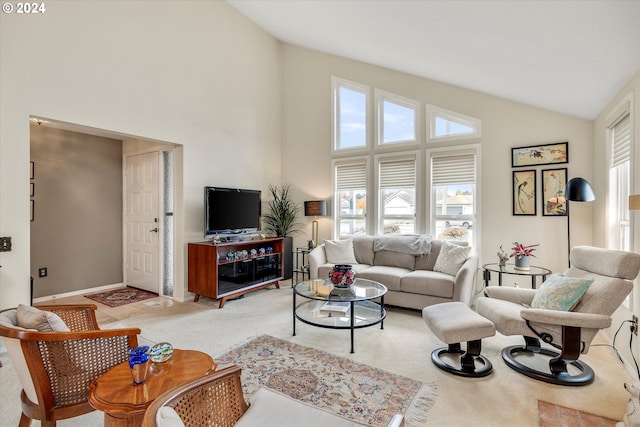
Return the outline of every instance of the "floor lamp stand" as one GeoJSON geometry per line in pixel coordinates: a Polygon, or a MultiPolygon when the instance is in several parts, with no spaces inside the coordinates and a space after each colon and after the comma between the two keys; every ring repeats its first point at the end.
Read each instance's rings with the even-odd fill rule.
{"type": "Polygon", "coordinates": [[[318,222],[316,218],[314,216],[314,220],[312,222],[312,243],[310,246],[314,248],[317,244],[318,240],[318,222]]]}

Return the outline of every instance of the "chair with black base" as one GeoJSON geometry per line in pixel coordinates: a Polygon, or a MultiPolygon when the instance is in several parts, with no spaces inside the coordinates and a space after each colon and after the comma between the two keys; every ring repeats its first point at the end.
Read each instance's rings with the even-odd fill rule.
{"type": "Polygon", "coordinates": [[[599,330],[609,327],[612,321],[611,316],[620,306],[632,290],[633,282],[640,269],[640,255],[633,253],[578,245],[571,252],[571,267],[562,275],[552,275],[538,290],[490,286],[485,289],[486,297],[478,298],[475,303],[477,312],[494,323],[498,331],[504,335],[520,335],[524,337],[525,344],[504,348],[501,355],[508,366],[529,377],[554,384],[574,386],[586,385],[594,381],[594,373],[591,367],[579,359],[580,354],[587,354],[592,341],[599,330]]]}

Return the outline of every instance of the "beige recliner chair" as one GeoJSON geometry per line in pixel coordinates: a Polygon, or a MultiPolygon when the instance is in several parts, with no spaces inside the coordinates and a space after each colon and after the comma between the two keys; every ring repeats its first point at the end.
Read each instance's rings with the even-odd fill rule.
{"type": "Polygon", "coordinates": [[[634,280],[640,269],[640,255],[634,253],[584,246],[573,247],[570,256],[571,266],[563,275],[574,278],[594,279],[577,304],[569,311],[530,307],[538,290],[492,286],[485,289],[486,297],[477,298],[476,311],[494,323],[498,331],[504,335],[523,335],[526,344],[507,347],[502,352],[502,357],[508,366],[521,373],[535,379],[555,384],[576,386],[590,384],[594,379],[594,372],[588,365],[578,359],[581,353],[587,353],[591,342],[599,330],[611,326],[611,315],[623,302],[632,289],[634,280]],[[549,369],[541,369],[540,359],[546,357],[549,369]],[[544,348],[540,340],[549,345],[544,348]]]}

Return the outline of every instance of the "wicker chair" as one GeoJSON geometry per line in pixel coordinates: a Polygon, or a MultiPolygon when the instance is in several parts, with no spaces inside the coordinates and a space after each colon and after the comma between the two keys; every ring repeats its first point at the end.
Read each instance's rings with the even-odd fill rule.
{"type": "MultiPolygon", "coordinates": [[[[146,410],[143,422],[143,427],[176,427],[180,426],[193,427],[211,426],[220,427],[231,427],[237,425],[270,427],[303,426],[362,426],[362,424],[352,422],[273,391],[261,387],[254,395],[250,406],[244,399],[240,378],[241,370],[240,366],[232,365],[162,394],[146,410]]],[[[399,427],[404,426],[403,416],[397,413],[386,427],[399,427]]]]}
{"type": "MultiPolygon", "coordinates": [[[[56,426],[56,421],[81,415],[94,410],[87,401],[89,385],[93,380],[117,364],[127,360],[127,349],[137,345],[137,336],[141,330],[136,328],[100,330],[95,315],[96,305],[59,305],[57,306],[37,306],[38,309],[55,313],[65,322],[71,332],[40,332],[11,326],[5,322],[0,324],[0,334],[6,346],[23,387],[21,394],[22,410],[19,426],[29,426],[32,419],[40,420],[42,426],[56,426]]],[[[0,311],[4,319],[15,319],[15,309],[8,309],[0,311]]]]}

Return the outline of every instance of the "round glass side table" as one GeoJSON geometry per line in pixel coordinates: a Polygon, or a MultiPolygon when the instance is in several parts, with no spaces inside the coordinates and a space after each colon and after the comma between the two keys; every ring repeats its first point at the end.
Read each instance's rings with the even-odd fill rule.
{"type": "Polygon", "coordinates": [[[501,266],[497,263],[483,264],[483,276],[485,287],[488,286],[491,279],[491,273],[498,273],[498,286],[502,286],[502,278],[503,274],[526,276],[531,277],[531,283],[532,289],[536,289],[537,278],[541,276],[541,283],[545,281],[548,275],[552,273],[551,270],[542,267],[532,266],[527,270],[516,269],[514,264],[506,264],[505,266],[501,266]]]}

